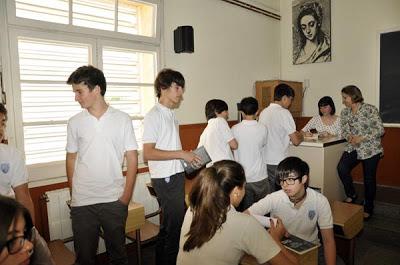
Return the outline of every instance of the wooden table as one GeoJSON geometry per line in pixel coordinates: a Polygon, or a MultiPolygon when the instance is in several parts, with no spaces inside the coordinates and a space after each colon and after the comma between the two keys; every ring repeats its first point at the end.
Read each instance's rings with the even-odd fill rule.
{"type": "Polygon", "coordinates": [[[126,233],[135,232],[136,236],[137,258],[138,264],[141,265],[141,247],[140,242],[141,240],[140,229],[144,226],[145,222],[145,212],[144,207],[141,203],[131,202],[128,207],[128,214],[126,222],[125,231],[126,233]]]}

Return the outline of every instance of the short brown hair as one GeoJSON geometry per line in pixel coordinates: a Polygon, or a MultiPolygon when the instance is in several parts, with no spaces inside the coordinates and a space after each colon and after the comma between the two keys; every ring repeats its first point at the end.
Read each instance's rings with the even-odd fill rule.
{"type": "Polygon", "coordinates": [[[185,87],[185,80],[182,74],[179,72],[171,69],[165,68],[160,71],[157,76],[155,80],[154,85],[155,91],[157,98],[161,98],[161,90],[163,89],[167,89],[173,84],[171,83],[175,83],[183,88],[185,87]]]}
{"type": "Polygon", "coordinates": [[[362,103],[364,100],[362,94],[360,90],[357,86],[353,85],[349,85],[342,88],[341,92],[351,97],[353,103],[362,103]]]}

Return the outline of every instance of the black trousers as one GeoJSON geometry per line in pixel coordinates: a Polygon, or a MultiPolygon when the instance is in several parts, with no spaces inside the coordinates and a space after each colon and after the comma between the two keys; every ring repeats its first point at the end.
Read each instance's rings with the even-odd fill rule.
{"type": "Polygon", "coordinates": [[[160,226],[160,230],[156,247],[156,265],[175,265],[179,249],[180,232],[185,213],[185,193],[184,184],[185,174],[182,172],[166,178],[157,179],[153,178],[151,179],[152,185],[155,191],[162,210],[162,222],[160,226]]]}
{"type": "Polygon", "coordinates": [[[381,153],[367,159],[361,160],[357,159],[357,154],[356,151],[349,152],[344,152],[338,164],[337,169],[340,178],[342,182],[347,196],[354,198],[356,195],[351,174],[351,170],[361,162],[363,167],[364,183],[364,194],[365,198],[364,203],[364,211],[370,214],[374,213],[373,212],[374,204],[374,200],[376,192],[376,173],[379,161],[381,157],[381,153]]]}
{"type": "Polygon", "coordinates": [[[109,256],[110,264],[121,265],[127,265],[128,263],[127,255],[125,245],[125,227],[128,210],[128,206],[118,201],[114,201],[114,202],[75,207],[71,207],[71,212],[72,226],[74,238],[74,248],[76,256],[75,264],[84,265],[95,265],[95,258],[98,246],[100,232],[100,228],[103,230],[106,249],[109,256]]]}

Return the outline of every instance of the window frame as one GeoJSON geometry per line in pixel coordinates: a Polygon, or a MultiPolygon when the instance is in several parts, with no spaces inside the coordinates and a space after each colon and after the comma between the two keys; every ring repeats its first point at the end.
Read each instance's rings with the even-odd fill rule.
{"type": "MultiPolygon", "coordinates": [[[[21,99],[19,62],[18,47],[18,37],[23,37],[39,39],[46,39],[55,41],[83,43],[91,45],[90,58],[93,65],[102,69],[102,47],[105,46],[143,51],[155,52],[155,75],[161,66],[162,51],[160,43],[160,30],[162,7],[159,0],[146,0],[146,2],[157,3],[157,38],[152,38],[140,36],[135,36],[124,33],[112,32],[94,29],[85,29],[75,26],[78,29],[72,29],[66,25],[18,18],[10,16],[9,8],[15,7],[15,2],[11,0],[7,0],[7,20],[5,17],[0,24],[0,29],[5,29],[7,34],[4,38],[0,39],[1,54],[5,55],[2,61],[3,81],[7,94],[7,107],[9,111],[8,128],[8,138],[11,139],[10,144],[15,144],[19,150],[24,151],[24,130],[22,114],[22,104],[21,99]],[[5,66],[9,63],[9,67],[5,66]]],[[[30,186],[35,186],[41,183],[45,184],[43,185],[65,181],[65,161],[55,161],[52,162],[28,165],[28,169],[30,186]]],[[[139,155],[139,163],[143,163],[142,153],[140,150],[139,155]]]]}

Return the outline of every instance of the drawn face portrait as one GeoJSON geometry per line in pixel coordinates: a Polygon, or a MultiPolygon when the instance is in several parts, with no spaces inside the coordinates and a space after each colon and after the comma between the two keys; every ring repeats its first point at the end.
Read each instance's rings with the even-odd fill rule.
{"type": "Polygon", "coordinates": [[[317,24],[318,26],[316,19],[311,15],[306,15],[302,17],[300,21],[301,29],[304,35],[308,40],[313,41],[315,40],[317,32],[317,24]]]}

